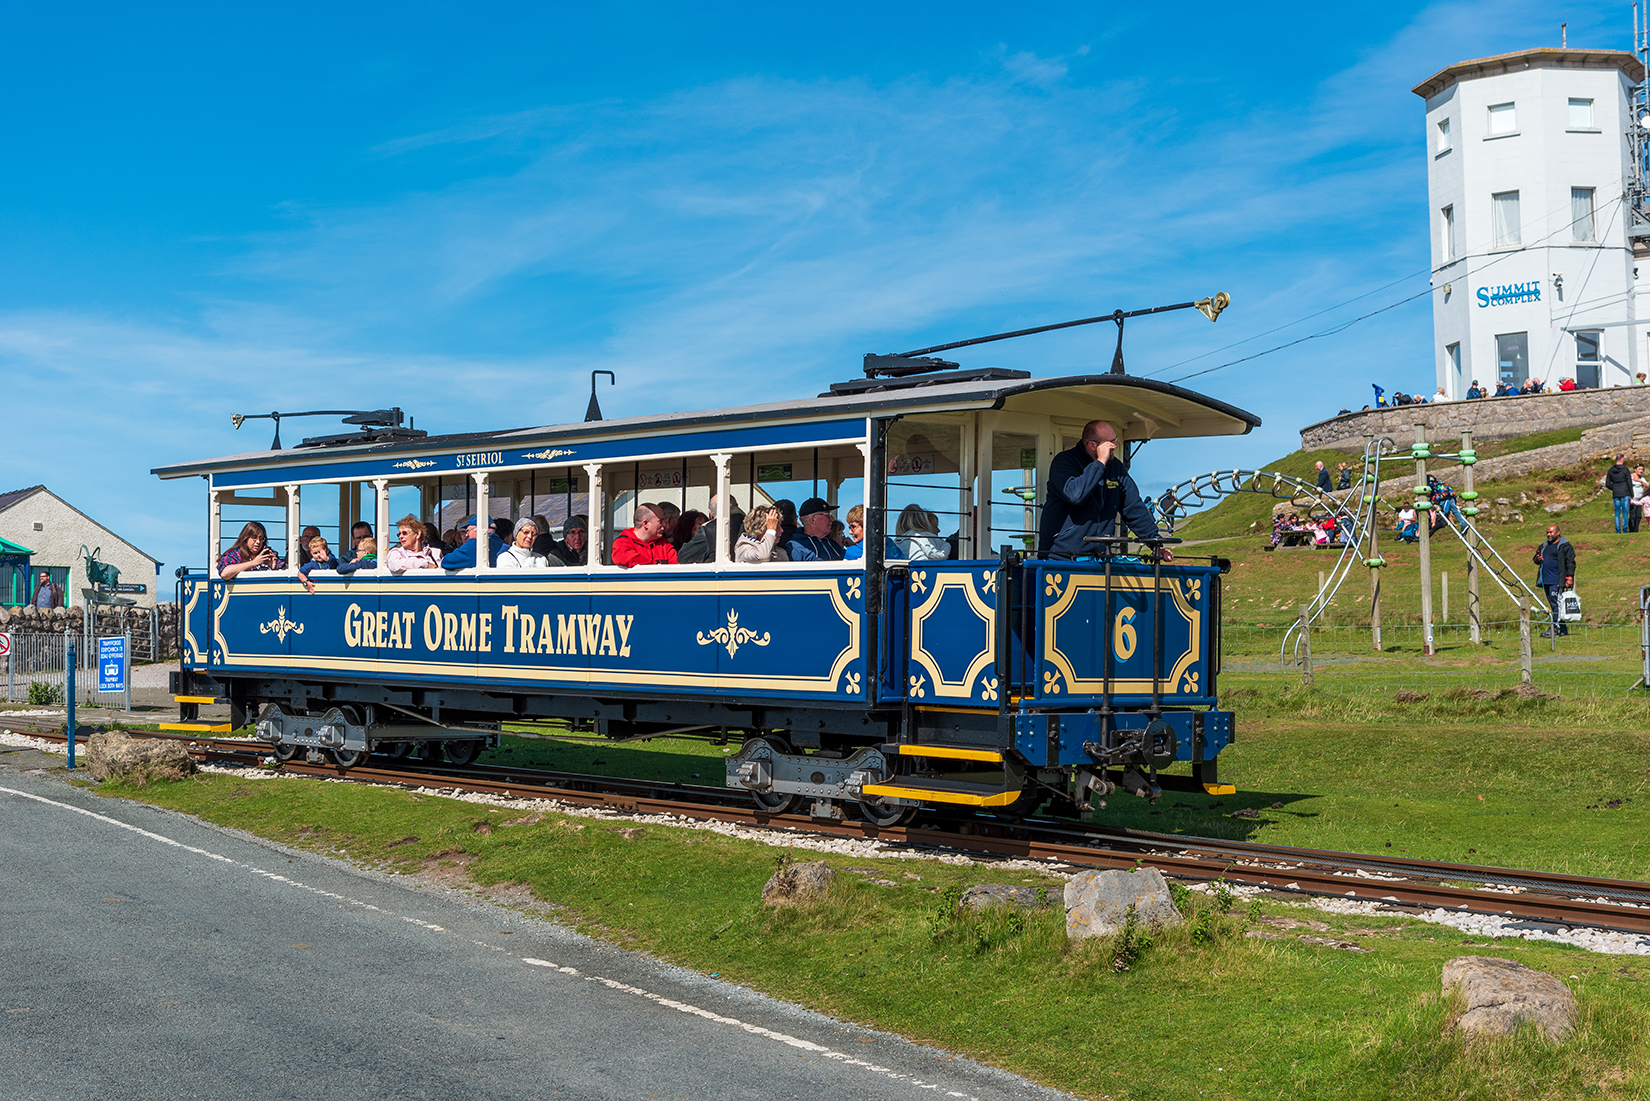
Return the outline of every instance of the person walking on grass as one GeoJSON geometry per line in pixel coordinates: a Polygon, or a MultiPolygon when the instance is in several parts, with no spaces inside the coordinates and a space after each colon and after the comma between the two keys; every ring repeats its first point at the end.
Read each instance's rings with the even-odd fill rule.
{"type": "Polygon", "coordinates": [[[1624,454],[1616,454],[1613,463],[1604,476],[1604,488],[1610,491],[1613,499],[1615,532],[1619,534],[1629,532],[1629,513],[1632,496],[1632,482],[1630,470],[1623,464],[1624,454]]]}
{"type": "Polygon", "coordinates": [[[1545,590],[1551,608],[1552,625],[1539,636],[1544,638],[1561,637],[1568,635],[1567,625],[1562,620],[1561,596],[1565,590],[1573,588],[1576,566],[1574,547],[1564,538],[1558,525],[1554,524],[1547,528],[1546,541],[1537,548],[1532,560],[1539,568],[1538,580],[1545,590]]]}

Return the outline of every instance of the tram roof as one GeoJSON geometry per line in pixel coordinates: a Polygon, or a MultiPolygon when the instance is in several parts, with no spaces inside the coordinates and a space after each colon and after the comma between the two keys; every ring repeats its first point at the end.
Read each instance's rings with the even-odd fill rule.
{"type": "MultiPolygon", "coordinates": [[[[1161,439],[1246,434],[1261,423],[1258,416],[1224,402],[1169,383],[1133,376],[1108,374],[1032,378],[1021,372],[990,372],[991,376],[952,381],[917,377],[894,380],[856,380],[856,390],[801,400],[487,432],[451,434],[396,441],[265,450],[157,467],[150,472],[164,479],[263,469],[298,472],[296,468],[376,461],[393,457],[419,457],[504,449],[514,452],[541,445],[659,441],[650,451],[701,450],[707,447],[749,448],[747,429],[764,426],[790,426],[859,420],[869,417],[995,409],[1085,421],[1103,419],[1119,424],[1128,439],[1161,439]],[[690,433],[701,446],[683,446],[682,435],[690,433]]],[[[574,449],[556,465],[574,465],[587,457],[574,449]]],[[[787,441],[778,440],[764,446],[784,447],[787,441]]],[[[442,473],[432,465],[429,475],[442,473]]]]}

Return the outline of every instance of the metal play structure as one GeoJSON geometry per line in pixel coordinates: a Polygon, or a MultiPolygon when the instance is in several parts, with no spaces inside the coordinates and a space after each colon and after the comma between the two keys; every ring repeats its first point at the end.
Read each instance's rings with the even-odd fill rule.
{"type": "Polygon", "coordinates": [[[1183,516],[1237,493],[1262,493],[1306,511],[1317,508],[1334,517],[1338,528],[1348,536],[1327,579],[1286,633],[1280,649],[1280,663],[1299,656],[1303,627],[1315,623],[1359,563],[1369,569],[1371,645],[1381,651],[1381,570],[1386,564],[1379,551],[1379,508],[1390,507],[1380,497],[1382,463],[1414,463],[1413,506],[1423,521],[1417,524],[1421,579],[1423,652],[1430,656],[1435,652],[1431,582],[1431,524],[1424,519],[1433,507],[1426,480],[1428,459],[1452,459],[1460,462],[1464,480],[1457,520],[1444,525],[1467,549],[1468,628],[1473,644],[1483,642],[1479,594],[1479,571],[1486,573],[1520,611],[1521,648],[1528,654],[1531,612],[1547,603],[1505,560],[1476,526],[1477,501],[1473,469],[1477,461],[1469,430],[1462,430],[1460,450],[1452,454],[1432,452],[1421,425],[1416,426],[1415,441],[1405,452],[1389,437],[1369,439],[1363,452],[1363,474],[1349,490],[1327,492],[1301,478],[1279,472],[1243,470],[1215,471],[1188,479],[1168,491],[1183,516]]]}

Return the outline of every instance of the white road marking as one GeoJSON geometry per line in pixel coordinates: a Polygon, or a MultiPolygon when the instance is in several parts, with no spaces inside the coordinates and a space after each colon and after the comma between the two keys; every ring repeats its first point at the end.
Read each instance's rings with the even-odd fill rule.
{"type": "MultiPolygon", "coordinates": [[[[806,1051],[846,1066],[856,1067],[926,1090],[940,1090],[941,1086],[806,1040],[682,1002],[606,977],[582,974],[576,969],[533,957],[523,957],[523,963],[551,970],[641,997],[661,1006],[717,1023],[736,1027],[748,1033],[806,1051]]],[[[406,915],[396,915],[377,906],[302,883],[282,874],[266,871],[113,818],[105,814],[7,787],[0,787],[1,792],[80,814],[162,843],[230,866],[243,868],[257,876],[365,909],[393,916],[439,934],[457,936],[442,926],[406,915]]],[[[945,1096],[975,1101],[979,1099],[956,1091],[946,1091],[945,1096]]]]}

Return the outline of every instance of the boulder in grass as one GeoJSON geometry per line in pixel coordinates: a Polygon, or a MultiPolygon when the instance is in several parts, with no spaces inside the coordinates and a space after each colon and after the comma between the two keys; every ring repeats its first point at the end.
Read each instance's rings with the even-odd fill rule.
{"type": "Polygon", "coordinates": [[[1522,1022],[1534,1025],[1551,1041],[1562,1041],[1573,1032],[1577,1008],[1574,997],[1565,983],[1553,976],[1508,959],[1496,957],[1464,956],[1447,961],[1442,970],[1442,988],[1446,996],[1457,988],[1462,992],[1467,1008],[1456,1026],[1469,1037],[1510,1035],[1522,1022]]]}
{"type": "Polygon", "coordinates": [[[92,734],[85,750],[86,766],[93,778],[101,782],[112,777],[139,786],[153,780],[177,780],[198,772],[198,767],[181,742],[170,739],[136,738],[123,733],[111,731],[92,734]]]}
{"type": "Polygon", "coordinates": [[[763,888],[761,898],[765,906],[798,906],[807,905],[823,900],[836,873],[826,861],[786,864],[773,875],[763,888]]]}
{"type": "Polygon", "coordinates": [[[965,908],[980,910],[993,906],[1004,905],[1024,909],[1034,909],[1046,903],[1046,894],[1041,902],[1038,890],[1030,887],[998,884],[979,884],[969,887],[962,895],[959,904],[965,908]]]}
{"type": "Polygon", "coordinates": [[[1142,924],[1154,926],[1180,925],[1184,919],[1173,903],[1165,880],[1157,869],[1146,867],[1129,871],[1115,870],[1087,872],[1074,876],[1065,887],[1064,900],[1068,938],[1075,940],[1098,936],[1113,936],[1122,930],[1127,910],[1132,906],[1142,924]]]}

